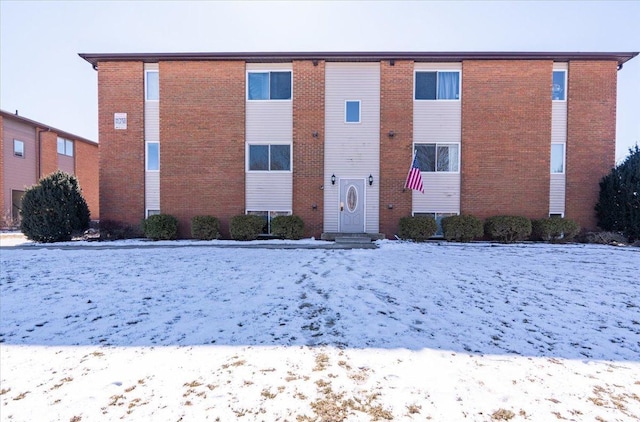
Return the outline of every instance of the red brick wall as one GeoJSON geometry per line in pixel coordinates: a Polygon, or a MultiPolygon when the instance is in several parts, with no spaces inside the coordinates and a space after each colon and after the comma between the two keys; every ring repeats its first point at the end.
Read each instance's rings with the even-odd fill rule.
{"type": "Polygon", "coordinates": [[[413,75],[414,65],[413,61],[396,61],[392,67],[388,61],[381,61],[381,69],[380,131],[380,232],[385,234],[387,238],[392,238],[398,231],[399,219],[411,215],[412,205],[412,194],[410,190],[405,190],[404,186],[412,155],[413,127],[413,75]],[[394,137],[389,137],[389,131],[394,131],[394,137]],[[390,203],[394,208],[389,209],[390,203]]]}
{"type": "Polygon", "coordinates": [[[98,68],[99,130],[100,141],[99,205],[101,220],[112,220],[138,226],[144,217],[144,82],[142,62],[100,62],[98,68]],[[114,113],[127,113],[127,130],[114,130],[114,113]]]}
{"type": "Polygon", "coordinates": [[[463,61],[462,83],[461,212],[482,218],[502,214],[520,215],[532,218],[548,217],[549,204],[551,119],[551,95],[552,61],[523,61],[463,61]]]}
{"type": "Polygon", "coordinates": [[[79,181],[83,196],[87,202],[91,215],[92,220],[100,220],[99,194],[99,175],[98,171],[99,163],[99,152],[98,145],[90,144],[76,140],[74,143],[75,149],[75,174],[79,181]]]}
{"type": "Polygon", "coordinates": [[[324,121],[325,65],[324,61],[319,61],[315,67],[311,61],[293,61],[293,68],[293,214],[301,217],[305,224],[305,236],[313,236],[319,238],[323,230],[323,192],[321,188],[324,182],[324,121]],[[317,132],[318,136],[314,137],[313,132],[317,132]]]}
{"type": "Polygon", "coordinates": [[[57,140],[58,136],[57,133],[49,131],[40,131],[40,173],[37,179],[40,179],[56,171],[58,167],[57,140]]]}
{"type": "Polygon", "coordinates": [[[607,174],[615,164],[616,95],[617,65],[616,61],[573,61],[569,63],[568,82],[568,126],[566,174],[566,217],[576,220],[585,229],[596,229],[596,220],[594,207],[598,199],[600,179],[607,174]]]}
{"type": "Polygon", "coordinates": [[[209,62],[161,62],[159,67],[160,87],[160,190],[161,212],[171,214],[179,219],[179,237],[190,237],[190,219],[196,215],[213,215],[220,219],[223,236],[229,237],[228,226],[230,218],[245,212],[245,146],[244,142],[245,124],[245,63],[240,61],[231,62],[213,61],[209,62]]]}

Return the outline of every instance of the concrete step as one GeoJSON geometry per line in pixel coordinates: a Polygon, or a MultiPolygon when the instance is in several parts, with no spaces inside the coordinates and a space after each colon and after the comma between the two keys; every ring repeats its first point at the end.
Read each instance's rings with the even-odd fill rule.
{"type": "Polygon", "coordinates": [[[372,239],[370,237],[366,236],[336,236],[335,241],[336,243],[351,244],[366,244],[371,243],[372,239]]]}

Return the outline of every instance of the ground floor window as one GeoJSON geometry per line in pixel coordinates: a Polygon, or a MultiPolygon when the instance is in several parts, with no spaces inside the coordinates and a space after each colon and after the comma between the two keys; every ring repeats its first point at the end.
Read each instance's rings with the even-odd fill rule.
{"type": "Polygon", "coordinates": [[[451,216],[459,215],[456,213],[414,213],[414,216],[421,216],[433,218],[436,220],[437,228],[437,230],[434,236],[441,237],[443,236],[442,224],[441,223],[443,218],[451,216]]]}
{"type": "Polygon", "coordinates": [[[284,216],[293,214],[289,211],[259,211],[253,210],[251,211],[247,211],[247,215],[257,215],[263,217],[265,221],[265,223],[262,234],[271,234],[271,221],[274,217],[279,216],[284,216]]]}
{"type": "Polygon", "coordinates": [[[146,218],[147,218],[153,215],[157,215],[160,214],[160,210],[152,209],[147,209],[146,212],[146,218]]]}

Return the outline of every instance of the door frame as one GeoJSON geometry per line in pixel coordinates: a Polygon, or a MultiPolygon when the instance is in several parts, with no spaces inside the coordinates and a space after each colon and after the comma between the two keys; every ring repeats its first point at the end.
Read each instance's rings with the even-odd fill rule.
{"type": "Polygon", "coordinates": [[[367,204],[366,200],[367,182],[366,178],[352,177],[342,177],[338,179],[338,196],[337,200],[338,220],[338,232],[342,233],[342,219],[340,207],[340,203],[342,198],[342,181],[353,180],[362,181],[363,189],[361,193],[362,194],[363,212],[363,224],[362,233],[366,233],[366,226],[367,204]]]}

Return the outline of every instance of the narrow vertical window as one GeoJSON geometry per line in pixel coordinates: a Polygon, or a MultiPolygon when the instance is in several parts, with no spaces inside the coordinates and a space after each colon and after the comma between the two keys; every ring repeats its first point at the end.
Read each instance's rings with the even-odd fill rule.
{"type": "Polygon", "coordinates": [[[360,103],[359,99],[354,101],[345,101],[345,123],[360,123],[360,103]]]}
{"type": "Polygon", "coordinates": [[[148,171],[158,171],[160,162],[159,161],[159,142],[147,142],[146,159],[147,164],[145,169],[148,171]]]}
{"type": "Polygon", "coordinates": [[[565,169],[564,161],[565,159],[565,151],[564,144],[559,143],[551,145],[551,174],[559,174],[564,173],[565,169]]]}
{"type": "Polygon", "coordinates": [[[60,154],[65,154],[65,139],[58,137],[57,140],[57,153],[60,154]]]}
{"type": "Polygon", "coordinates": [[[566,71],[562,70],[560,71],[553,71],[552,84],[552,100],[557,101],[566,101],[566,71]]]}
{"type": "Polygon", "coordinates": [[[13,147],[14,145],[14,156],[23,158],[24,156],[24,141],[14,140],[13,147]]]}
{"type": "Polygon", "coordinates": [[[146,100],[151,101],[155,101],[159,100],[159,72],[154,70],[154,71],[145,71],[146,79],[146,100]]]}
{"type": "Polygon", "coordinates": [[[65,155],[69,156],[73,156],[74,154],[74,146],[73,141],[67,140],[65,140],[65,155]]]}

